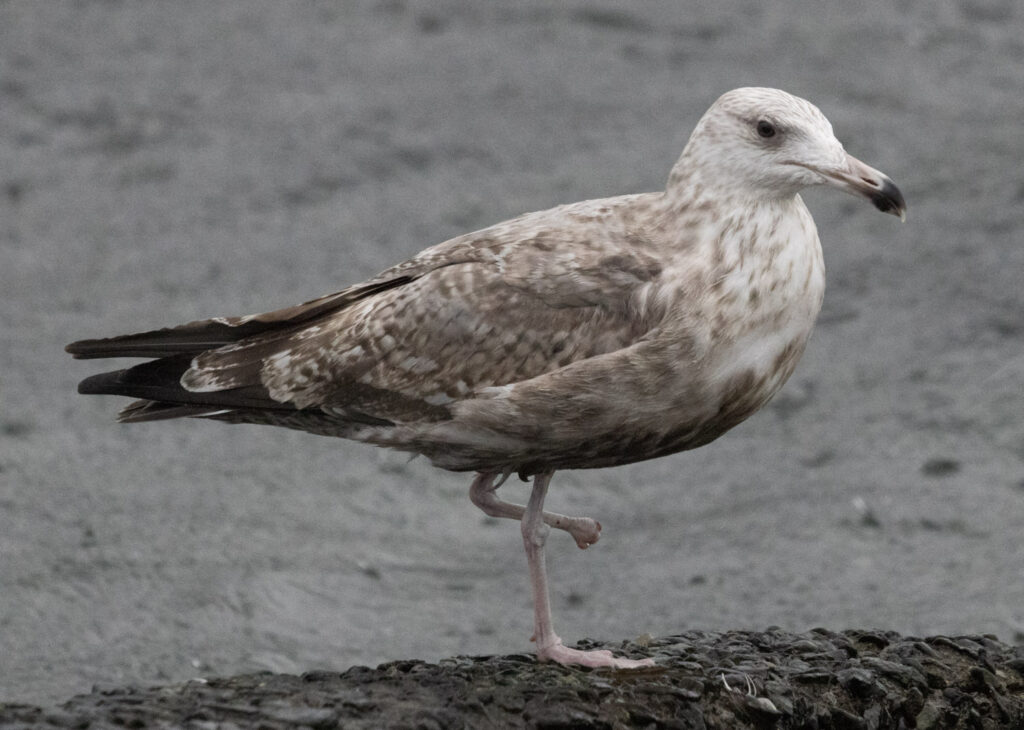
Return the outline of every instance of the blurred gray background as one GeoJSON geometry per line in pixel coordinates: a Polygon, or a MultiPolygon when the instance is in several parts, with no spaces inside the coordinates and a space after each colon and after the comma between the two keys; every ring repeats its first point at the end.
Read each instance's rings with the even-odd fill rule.
{"type": "MultiPolygon", "coordinates": [[[[339,289],[456,234],[557,203],[660,188],[696,120],[721,92],[742,85],[771,85],[804,96],[822,108],[849,151],[897,180],[911,206],[905,226],[856,199],[825,191],[807,193],[825,248],[830,283],[820,324],[793,379],[768,409],[706,449],[629,467],[556,475],[550,507],[592,515],[606,527],[600,544],[582,553],[561,533],[548,542],[556,627],[567,641],[726,628],[879,627],[909,633],[992,632],[1005,641],[1024,641],[1024,173],[1024,6],[1014,0],[915,0],[888,7],[854,0],[670,2],[409,1],[325,2],[24,2],[0,4],[0,699],[49,702],[103,683],[152,683],[261,669],[294,672],[403,658],[528,651],[532,619],[519,531],[513,523],[488,521],[466,499],[470,479],[370,447],[279,430],[195,422],[116,426],[116,399],[78,397],[74,384],[104,364],[72,361],[61,349],[69,341],[287,305],[339,289]]],[[[525,486],[512,481],[506,496],[525,498],[525,486]]]]}

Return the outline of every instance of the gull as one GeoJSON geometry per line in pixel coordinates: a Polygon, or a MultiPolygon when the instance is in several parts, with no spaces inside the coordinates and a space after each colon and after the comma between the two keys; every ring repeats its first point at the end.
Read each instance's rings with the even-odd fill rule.
{"type": "Polygon", "coordinates": [[[602,527],[596,520],[544,511],[548,486],[555,470],[609,467],[663,456],[708,444],[759,410],[793,374],[822,303],[825,282],[822,252],[814,223],[798,192],[822,184],[865,198],[881,211],[905,218],[905,199],[890,178],[848,154],[817,106],[777,89],[741,88],[723,94],[700,119],[662,191],[585,201],[528,214],[440,243],[368,280],[303,304],[262,314],[215,318],[142,333],[75,342],[65,348],[77,358],[142,357],[148,362],[83,379],[78,392],[135,397],[118,415],[128,423],[184,417],[279,426],[426,455],[437,468],[476,473],[469,498],[488,515],[520,521],[534,605],[534,635],[538,660],[598,667],[631,668],[651,664],[601,651],[583,651],[565,646],[553,628],[543,548],[551,527],[569,532],[581,549],[597,542],[602,527]],[[512,473],[533,484],[525,507],[499,499],[497,489],[512,473]]]}

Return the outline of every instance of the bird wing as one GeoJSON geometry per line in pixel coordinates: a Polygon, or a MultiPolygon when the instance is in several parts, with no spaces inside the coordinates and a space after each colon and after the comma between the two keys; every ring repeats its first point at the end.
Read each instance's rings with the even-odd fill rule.
{"type": "Polygon", "coordinates": [[[168,328],[107,338],[80,340],[67,345],[64,349],[78,359],[88,359],[118,357],[142,357],[159,358],[195,353],[224,346],[253,336],[274,334],[310,324],[361,299],[395,286],[399,286],[410,280],[410,273],[388,277],[378,277],[368,282],[300,304],[264,313],[199,320],[168,328]]]}
{"type": "Polygon", "coordinates": [[[630,196],[592,216],[581,204],[530,215],[436,246],[348,292],[371,291],[290,328],[265,331],[196,355],[180,382],[192,394],[246,391],[261,385],[271,402],[303,409],[320,408],[340,416],[399,421],[446,418],[449,404],[485,387],[519,382],[593,356],[628,347],[650,328],[650,313],[637,303],[640,291],[659,277],[662,268],[644,235],[610,223],[617,209],[638,196],[630,196]]]}

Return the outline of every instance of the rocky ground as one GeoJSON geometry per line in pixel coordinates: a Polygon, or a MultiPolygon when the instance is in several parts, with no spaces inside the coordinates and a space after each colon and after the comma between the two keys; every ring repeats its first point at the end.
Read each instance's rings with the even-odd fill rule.
{"type": "Polygon", "coordinates": [[[0,705],[0,727],[46,727],[335,728],[572,728],[577,730],[611,728],[791,728],[857,730],[1024,727],[1024,647],[1010,647],[989,636],[912,638],[884,632],[814,630],[801,636],[770,628],[767,632],[687,633],[675,636],[616,643],[585,642],[586,647],[603,647],[634,657],[654,657],[658,666],[633,671],[591,670],[538,664],[532,656],[458,657],[435,664],[411,659],[340,672],[321,671],[295,675],[260,673],[153,688],[97,688],[54,709],[0,705]]]}
{"type": "MultiPolygon", "coordinates": [[[[528,650],[531,614],[518,529],[486,519],[467,501],[468,480],[372,448],[276,430],[189,422],[130,427],[113,424],[114,399],[78,397],[73,390],[96,364],[71,361],[61,350],[68,341],[283,306],[339,289],[455,234],[558,203],[659,188],[700,114],[723,90],[751,83],[781,87],[818,103],[851,153],[893,176],[910,202],[906,225],[854,199],[821,190],[806,195],[822,235],[830,281],[821,322],[793,379],[769,408],[706,449],[624,468],[556,474],[549,502],[554,510],[591,514],[605,526],[601,543],[582,553],[561,535],[548,543],[556,627],[564,637],[666,636],[693,630],[877,626],[906,635],[995,635],[1008,644],[1024,642],[1024,191],[1019,165],[1024,153],[1024,7],[1016,0],[909,0],[887,9],[847,0],[720,0],[716,3],[366,0],[355,2],[161,0],[69,2],[6,1],[0,7],[0,699],[50,707],[93,686],[175,685],[195,677],[334,671],[413,657],[434,661],[457,654],[499,655],[528,650]]],[[[711,678],[701,697],[727,697],[711,678]]]]}

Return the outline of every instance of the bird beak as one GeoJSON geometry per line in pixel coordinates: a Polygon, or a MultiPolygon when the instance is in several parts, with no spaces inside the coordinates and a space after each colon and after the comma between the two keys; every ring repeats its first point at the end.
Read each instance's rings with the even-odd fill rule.
{"type": "Polygon", "coordinates": [[[900,217],[902,222],[906,220],[906,204],[902,193],[888,176],[847,154],[845,167],[837,169],[813,169],[825,178],[825,182],[849,193],[868,198],[878,210],[900,217]]]}

